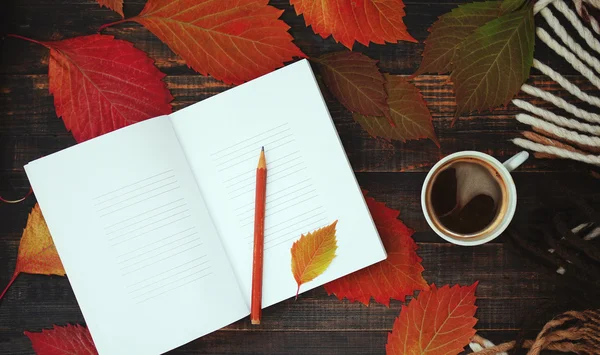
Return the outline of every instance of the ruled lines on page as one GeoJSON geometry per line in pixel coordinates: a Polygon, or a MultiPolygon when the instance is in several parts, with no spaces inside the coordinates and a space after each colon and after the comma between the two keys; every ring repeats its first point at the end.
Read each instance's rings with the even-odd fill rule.
{"type": "Polygon", "coordinates": [[[264,145],[267,163],[267,187],[265,229],[265,250],[298,238],[302,234],[327,225],[326,209],[322,203],[318,191],[314,186],[298,144],[288,123],[282,123],[222,148],[210,154],[226,192],[226,197],[230,202],[237,217],[240,229],[244,232],[243,241],[252,249],[254,216],[254,204],[256,169],[260,148],[264,145]]]}
{"type": "Polygon", "coordinates": [[[120,187],[100,194],[93,199],[93,205],[101,220],[107,240],[114,253],[119,271],[126,281],[126,290],[136,303],[142,303],[211,275],[211,259],[202,249],[203,243],[198,230],[191,218],[191,212],[174,170],[173,169],[158,172],[142,179],[124,184],[120,187]]]}

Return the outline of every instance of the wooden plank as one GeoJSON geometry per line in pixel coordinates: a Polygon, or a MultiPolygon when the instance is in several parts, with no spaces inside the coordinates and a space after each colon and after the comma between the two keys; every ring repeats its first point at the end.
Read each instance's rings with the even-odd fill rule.
{"type": "MultiPolygon", "coordinates": [[[[339,331],[368,329],[372,330],[389,331],[400,311],[401,305],[400,301],[392,301],[389,308],[379,304],[371,304],[368,308],[360,304],[340,301],[333,296],[328,296],[322,287],[300,295],[298,302],[291,298],[264,310],[261,326],[252,326],[247,318],[225,328],[230,330],[257,331],[285,331],[289,330],[316,331],[339,331]]],[[[6,296],[0,309],[1,330],[25,330],[51,326],[52,324],[83,323],[83,318],[67,279],[56,276],[30,275],[21,275],[6,296]]],[[[490,273],[468,271],[458,265],[455,270],[466,275],[460,276],[449,276],[445,281],[442,275],[434,281],[439,285],[443,285],[447,281],[464,281],[460,284],[472,283],[478,275],[482,279],[477,291],[478,299],[476,303],[478,310],[476,316],[479,320],[477,328],[483,330],[513,330],[519,327],[523,315],[531,312],[547,303],[547,298],[522,297],[526,292],[516,290],[519,286],[523,287],[527,282],[534,283],[539,276],[527,271],[515,272],[506,269],[501,270],[508,281],[502,281],[489,278],[490,273]],[[490,289],[508,287],[513,294],[517,297],[484,297],[485,293],[495,292],[490,289]],[[516,283],[509,281],[518,279],[524,280],[516,283]]],[[[549,297],[553,294],[549,291],[542,293],[549,297]]],[[[534,292],[527,296],[537,296],[534,292]]]]}
{"type": "MultiPolygon", "coordinates": [[[[537,272],[534,265],[518,257],[503,245],[495,243],[473,248],[467,248],[438,243],[419,243],[418,253],[423,259],[426,280],[437,285],[452,284],[471,284],[476,281],[480,282],[477,291],[479,311],[480,329],[512,329],[516,327],[523,311],[530,310],[542,304],[546,298],[552,297],[555,290],[552,280],[537,272]]],[[[390,308],[376,304],[366,307],[357,303],[351,303],[327,296],[322,287],[301,295],[298,301],[291,299],[271,307],[264,312],[262,328],[252,327],[246,319],[228,327],[230,329],[241,329],[251,331],[259,329],[276,331],[293,329],[314,330],[380,329],[389,330],[400,308],[400,302],[393,301],[390,308]]],[[[0,308],[0,328],[15,329],[27,329],[56,323],[77,322],[83,321],[67,278],[52,276],[22,274],[17,280],[5,297],[0,308]]],[[[2,250],[0,284],[6,284],[14,267],[19,241],[3,237],[0,241],[0,250],[2,250]]]]}
{"type": "MultiPolygon", "coordinates": [[[[357,173],[358,181],[362,188],[369,191],[369,195],[393,208],[400,210],[400,218],[408,226],[418,232],[414,239],[424,242],[441,242],[440,238],[431,231],[423,217],[420,200],[420,193],[426,173],[357,173]]],[[[527,173],[517,172],[513,174],[518,193],[518,206],[514,223],[524,223],[528,220],[530,210],[539,206],[539,195],[548,193],[546,185],[552,181],[556,181],[579,193],[594,197],[600,196],[600,180],[594,178],[585,173],[564,172],[560,173],[527,173]]],[[[24,203],[13,205],[0,204],[0,214],[7,221],[15,221],[2,226],[2,235],[9,235],[14,239],[18,238],[25,223],[27,216],[34,202],[32,197],[24,203]]],[[[22,171],[0,175],[0,195],[9,198],[16,198],[27,192],[29,186],[26,177],[22,171]]],[[[564,192],[556,191],[552,193],[556,199],[565,197],[564,192]]],[[[496,242],[502,242],[502,238],[498,238],[496,242]]]]}
{"type": "MultiPolygon", "coordinates": [[[[420,200],[420,193],[426,173],[357,173],[358,181],[362,188],[369,191],[369,195],[393,208],[400,210],[400,217],[406,225],[418,232],[414,239],[424,242],[438,242],[442,240],[430,230],[423,217],[420,200]]],[[[513,174],[518,193],[518,207],[515,217],[514,223],[526,223],[530,210],[539,206],[539,195],[548,193],[547,186],[551,181],[555,181],[577,192],[593,197],[600,197],[600,180],[594,178],[585,173],[564,172],[560,173],[527,173],[517,172],[513,174]]],[[[0,214],[7,221],[15,221],[2,226],[2,235],[10,235],[12,239],[17,239],[25,223],[27,216],[34,202],[33,197],[24,203],[13,205],[0,204],[0,214]]],[[[27,192],[29,186],[26,177],[22,171],[8,174],[0,175],[0,195],[9,198],[16,198],[27,192]]],[[[556,191],[552,193],[556,199],[565,197],[564,192],[556,191]]],[[[502,242],[502,237],[495,241],[502,242]]]]}
{"type": "MultiPolygon", "coordinates": [[[[521,150],[509,141],[528,126],[520,124],[513,117],[520,111],[515,107],[499,108],[491,112],[475,113],[462,118],[454,127],[450,127],[455,105],[447,76],[423,76],[416,79],[416,84],[422,91],[431,108],[437,134],[441,142],[441,149],[437,148],[433,142],[426,140],[392,143],[370,137],[352,118],[350,114],[334,99],[330,98],[327,103],[352,165],[355,171],[401,172],[406,171],[426,171],[443,156],[459,150],[479,150],[493,155],[502,161],[521,150]]],[[[54,114],[53,100],[48,91],[47,75],[12,75],[3,77],[0,87],[0,115],[3,119],[3,124],[0,128],[3,160],[0,170],[21,171],[23,165],[32,160],[69,146],[75,143],[70,133],[65,130],[63,122],[54,114]]],[[[196,75],[166,77],[166,82],[176,99],[173,104],[175,111],[230,88],[213,79],[196,75]]],[[[579,163],[556,160],[543,160],[531,159],[519,171],[561,171],[567,170],[588,171],[590,166],[579,163]]],[[[560,87],[541,76],[534,76],[530,82],[558,95],[568,97],[560,87]]],[[[572,81],[591,94],[600,95],[600,90],[578,77],[569,77],[572,81]]],[[[522,96],[535,104],[549,107],[540,101],[522,96]]]]}
{"type": "MultiPolygon", "coordinates": [[[[276,332],[266,331],[247,332],[235,330],[223,330],[212,333],[174,350],[168,354],[189,354],[234,355],[245,354],[268,355],[318,354],[325,353],[329,354],[352,355],[379,355],[384,354],[388,331],[373,331],[365,329],[354,331],[280,331],[276,332]]],[[[0,348],[10,349],[10,355],[30,355],[34,354],[28,339],[22,332],[12,331],[4,331],[0,329],[0,348]]],[[[490,331],[485,330],[477,333],[497,344],[516,339],[516,331],[509,330],[490,331]]],[[[561,354],[552,352],[543,352],[548,355],[561,354]]],[[[536,332],[532,332],[530,339],[533,339],[536,332]]],[[[464,354],[470,353],[468,347],[464,354]]]]}
{"type": "MultiPolygon", "coordinates": [[[[320,331],[316,332],[292,331],[275,332],[265,331],[248,332],[223,330],[216,332],[169,352],[173,355],[182,354],[240,355],[238,354],[271,355],[303,355],[310,354],[353,355],[378,355],[385,354],[385,345],[387,341],[387,332],[365,330],[337,332],[320,331]]],[[[30,355],[34,354],[28,338],[20,332],[7,332],[0,330],[0,348],[10,349],[10,355],[30,355]]],[[[516,335],[514,331],[495,331],[482,333],[488,338],[499,343],[505,340],[512,340],[516,335]]]]}

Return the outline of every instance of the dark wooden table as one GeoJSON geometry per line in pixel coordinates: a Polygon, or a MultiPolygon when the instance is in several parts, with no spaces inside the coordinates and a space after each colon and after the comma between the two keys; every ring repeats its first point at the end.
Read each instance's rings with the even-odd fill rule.
{"type": "MultiPolygon", "coordinates": [[[[504,160],[520,150],[508,140],[526,128],[513,118],[518,111],[514,106],[469,115],[450,128],[455,105],[447,76],[427,75],[416,80],[430,106],[441,148],[426,140],[391,144],[371,138],[338,102],[330,98],[327,103],[359,182],[374,197],[401,211],[401,220],[414,229],[428,282],[439,284],[469,284],[480,281],[477,291],[477,330],[484,336],[498,342],[513,339],[522,317],[552,297],[556,285],[531,262],[517,255],[507,245],[505,236],[479,247],[459,247],[444,242],[429,229],[422,215],[419,197],[421,185],[429,168],[444,155],[467,149],[482,151],[504,160]]],[[[251,326],[249,320],[243,320],[173,351],[178,354],[384,354],[387,337],[402,304],[394,300],[389,308],[376,304],[366,307],[329,297],[321,287],[301,296],[298,301],[288,300],[265,310],[262,326],[251,326]]],[[[7,198],[21,196],[30,188],[22,166],[34,159],[72,145],[75,141],[55,114],[52,98],[48,91],[48,49],[13,38],[3,39],[0,69],[0,195],[7,198]]],[[[33,350],[23,332],[84,321],[67,278],[24,274],[19,277],[0,305],[0,354],[32,354],[33,350]]],[[[2,33],[14,33],[40,40],[59,39],[94,33],[100,25],[117,20],[119,16],[90,0],[5,0],[2,4],[2,33]]],[[[167,74],[166,81],[175,99],[173,105],[176,110],[228,89],[225,84],[195,73],[152,34],[138,24],[128,23],[108,29],[105,33],[130,41],[154,58],[159,69],[167,74]]],[[[540,182],[556,180],[581,192],[600,195],[600,182],[589,175],[591,167],[574,162],[531,159],[514,174],[519,196],[515,223],[526,223],[527,212],[539,204],[540,182]]],[[[0,286],[4,287],[13,272],[21,233],[35,200],[33,196],[22,203],[14,205],[0,204],[0,286]]],[[[378,60],[382,71],[398,74],[411,74],[419,65],[423,44],[400,43],[367,47],[357,44],[354,49],[378,60]]],[[[465,0],[407,0],[405,21],[411,33],[421,42],[427,37],[427,30],[436,18],[465,0]]],[[[330,39],[324,40],[307,28],[285,0],[274,0],[272,5],[285,10],[282,18],[289,26],[298,46],[310,57],[344,48],[330,39]]],[[[537,43],[536,57],[557,67],[573,81],[597,97],[600,93],[579,77],[564,63],[554,58],[543,44],[537,43]]],[[[566,98],[568,94],[547,78],[534,71],[529,81],[566,98]]],[[[143,8],[144,0],[125,0],[125,13],[131,17],[143,8]]]]}

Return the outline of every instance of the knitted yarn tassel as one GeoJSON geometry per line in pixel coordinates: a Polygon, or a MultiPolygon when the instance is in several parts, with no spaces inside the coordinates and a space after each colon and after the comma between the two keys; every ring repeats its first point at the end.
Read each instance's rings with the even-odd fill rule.
{"type": "MultiPolygon", "coordinates": [[[[545,90],[525,84],[520,89],[526,93],[544,100],[575,117],[565,117],[517,98],[512,101],[515,105],[531,114],[518,114],[516,117],[519,122],[530,125],[535,132],[523,132],[524,138],[516,138],[512,140],[515,145],[534,151],[537,158],[566,158],[600,166],[600,115],[584,110],[545,90]]],[[[579,16],[585,19],[596,33],[600,33],[600,27],[596,19],[589,15],[588,7],[600,8],[600,0],[574,0],[578,15],[562,0],[538,0],[534,6],[534,13],[539,13],[562,43],[541,27],[536,28],[537,37],[596,87],[600,90],[600,61],[595,55],[600,54],[600,42],[582,22],[579,16]],[[571,23],[579,36],[595,53],[588,52],[571,36],[549,8],[550,4],[571,23]]],[[[532,66],[555,81],[577,99],[600,109],[600,98],[589,94],[583,91],[558,72],[535,58],[532,66]]]]}

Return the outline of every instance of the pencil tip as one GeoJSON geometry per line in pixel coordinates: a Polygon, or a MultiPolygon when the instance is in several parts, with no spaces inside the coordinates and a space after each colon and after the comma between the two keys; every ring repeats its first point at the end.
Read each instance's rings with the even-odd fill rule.
{"type": "Polygon", "coordinates": [[[261,149],[261,151],[265,152],[264,151],[264,146],[262,146],[261,149]]]}

